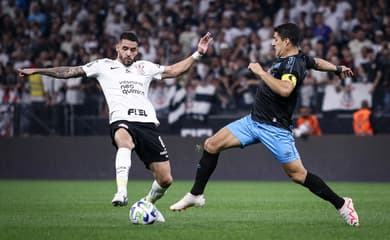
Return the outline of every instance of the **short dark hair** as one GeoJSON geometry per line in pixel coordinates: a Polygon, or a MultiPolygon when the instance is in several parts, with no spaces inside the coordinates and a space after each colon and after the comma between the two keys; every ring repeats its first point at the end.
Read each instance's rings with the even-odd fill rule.
{"type": "Polygon", "coordinates": [[[120,36],[120,40],[124,40],[123,39],[136,42],[139,43],[138,37],[137,37],[135,33],[127,31],[128,32],[123,32],[120,36]]]}
{"type": "Polygon", "coordinates": [[[300,44],[301,38],[301,31],[297,24],[291,23],[284,23],[286,24],[282,24],[274,28],[274,31],[278,33],[282,40],[288,38],[294,46],[298,46],[300,44]]]}

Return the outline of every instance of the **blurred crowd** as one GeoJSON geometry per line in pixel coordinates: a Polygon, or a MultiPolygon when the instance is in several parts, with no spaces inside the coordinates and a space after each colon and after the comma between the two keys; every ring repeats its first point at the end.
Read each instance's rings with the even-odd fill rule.
{"type": "Polygon", "coordinates": [[[27,67],[48,67],[81,65],[98,58],[116,58],[114,46],[121,32],[127,30],[134,31],[140,38],[139,58],[164,65],[169,65],[190,55],[195,49],[200,36],[208,31],[213,34],[214,42],[207,55],[190,72],[179,79],[169,79],[153,82],[149,95],[161,118],[169,114],[170,102],[179,87],[185,89],[186,112],[190,114],[197,96],[207,95],[208,106],[203,114],[235,113],[249,110],[259,81],[247,71],[248,62],[259,62],[267,69],[275,58],[271,43],[274,26],[287,22],[297,23],[303,31],[302,51],[309,55],[326,59],[338,65],[342,64],[352,68],[355,74],[353,79],[341,79],[335,74],[310,71],[301,89],[299,107],[309,107],[313,113],[321,113],[325,86],[332,85],[339,91],[349,91],[354,82],[369,84],[371,97],[371,107],[376,113],[390,112],[390,50],[389,46],[390,32],[390,8],[387,0],[283,0],[191,0],[97,0],[92,2],[85,0],[2,0],[0,7],[0,102],[3,107],[16,106],[20,114],[21,132],[30,132],[32,122],[58,124],[69,112],[78,116],[108,117],[103,96],[95,80],[86,78],[63,80],[37,75],[23,79],[18,77],[15,69],[27,67]]]}

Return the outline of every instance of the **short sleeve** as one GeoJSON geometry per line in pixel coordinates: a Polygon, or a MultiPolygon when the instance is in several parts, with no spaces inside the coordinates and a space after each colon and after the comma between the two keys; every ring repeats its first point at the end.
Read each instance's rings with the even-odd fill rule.
{"type": "Polygon", "coordinates": [[[305,56],[306,60],[306,65],[307,69],[315,69],[315,64],[316,66],[315,59],[313,57],[309,56],[305,56]]]}
{"type": "Polygon", "coordinates": [[[82,68],[84,71],[87,77],[97,77],[97,76],[99,73],[99,68],[100,62],[99,60],[95,60],[82,66],[82,68]]]}
{"type": "Polygon", "coordinates": [[[158,80],[162,79],[162,74],[165,70],[165,67],[161,65],[157,64],[147,61],[140,61],[139,64],[139,66],[144,66],[145,70],[145,73],[150,76],[154,79],[158,79],[158,80]]]}

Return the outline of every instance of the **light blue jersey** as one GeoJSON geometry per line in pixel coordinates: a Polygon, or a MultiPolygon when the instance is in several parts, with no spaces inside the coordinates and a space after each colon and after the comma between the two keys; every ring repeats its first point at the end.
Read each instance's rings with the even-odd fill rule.
{"type": "Polygon", "coordinates": [[[261,142],[267,149],[271,151],[273,155],[279,162],[283,163],[287,163],[300,158],[299,154],[295,146],[295,141],[291,132],[285,129],[262,123],[252,120],[251,114],[244,117],[231,123],[226,126],[231,132],[240,142],[242,147],[261,142]]]}

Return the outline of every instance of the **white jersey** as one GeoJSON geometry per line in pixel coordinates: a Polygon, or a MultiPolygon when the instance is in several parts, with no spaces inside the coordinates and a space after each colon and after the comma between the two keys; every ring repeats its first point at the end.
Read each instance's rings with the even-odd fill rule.
{"type": "Polygon", "coordinates": [[[87,76],[97,78],[105,96],[109,111],[109,122],[112,123],[119,120],[124,120],[134,122],[143,122],[159,124],[154,107],[148,97],[148,93],[150,82],[154,79],[161,80],[165,67],[148,61],[137,61],[127,67],[118,61],[105,58],[88,63],[82,67],[87,76]]]}

